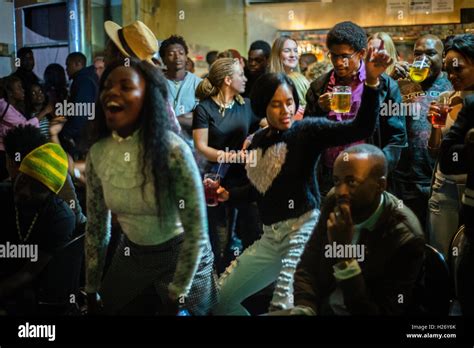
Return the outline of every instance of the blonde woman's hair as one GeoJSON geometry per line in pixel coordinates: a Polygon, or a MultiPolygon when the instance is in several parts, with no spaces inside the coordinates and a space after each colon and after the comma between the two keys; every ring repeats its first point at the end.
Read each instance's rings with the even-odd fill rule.
{"type": "MultiPolygon", "coordinates": [[[[288,36],[281,36],[275,40],[272,46],[270,60],[270,72],[279,73],[286,73],[284,66],[281,60],[280,55],[283,50],[284,45],[287,40],[291,40],[297,43],[296,41],[288,36]]],[[[299,63],[293,71],[296,72],[300,72],[299,63]]]]}
{"type": "Polygon", "coordinates": [[[394,43],[390,35],[385,32],[378,32],[371,34],[368,39],[368,43],[369,42],[374,39],[379,39],[384,41],[384,48],[392,59],[392,63],[386,70],[387,75],[391,75],[395,67],[395,64],[398,60],[398,56],[396,48],[394,43]]]}
{"type": "MultiPolygon", "coordinates": [[[[239,59],[229,58],[220,58],[211,65],[210,70],[208,76],[201,81],[198,86],[196,90],[196,97],[201,100],[211,97],[219,95],[221,92],[221,87],[223,86],[225,78],[234,74],[236,70],[236,66],[240,67],[239,59]]],[[[239,103],[243,103],[243,98],[239,95],[237,95],[236,98],[239,103]]]]}
{"type": "Polygon", "coordinates": [[[305,106],[306,104],[306,94],[310,86],[310,83],[306,77],[300,73],[296,72],[292,72],[292,73],[286,75],[293,81],[293,82],[297,91],[300,104],[300,106],[305,106]]]}

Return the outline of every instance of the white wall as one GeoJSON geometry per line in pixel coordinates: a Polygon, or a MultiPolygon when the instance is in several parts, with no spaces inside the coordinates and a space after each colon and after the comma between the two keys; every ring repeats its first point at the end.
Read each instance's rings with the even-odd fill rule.
{"type": "MultiPolygon", "coordinates": [[[[13,45],[14,43],[14,29],[13,6],[13,2],[5,0],[0,0],[0,21],[1,25],[0,36],[0,43],[7,44],[9,45],[9,52],[12,53],[14,49],[13,45]]],[[[8,75],[12,72],[12,61],[10,57],[6,57],[0,56],[0,77],[8,75]]]]}

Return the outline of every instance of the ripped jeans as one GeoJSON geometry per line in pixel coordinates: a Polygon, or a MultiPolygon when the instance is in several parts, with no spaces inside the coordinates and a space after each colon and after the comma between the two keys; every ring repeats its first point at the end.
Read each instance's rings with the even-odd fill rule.
{"type": "Polygon", "coordinates": [[[293,307],[293,276],[307,242],[319,219],[320,211],[316,209],[303,214],[299,217],[279,222],[268,226],[263,224],[263,236],[248,248],[235,260],[231,264],[221,276],[218,282],[219,292],[219,301],[213,310],[213,315],[249,315],[248,311],[241,305],[242,301],[264,288],[276,280],[277,282],[269,310],[281,310],[293,307]]]}

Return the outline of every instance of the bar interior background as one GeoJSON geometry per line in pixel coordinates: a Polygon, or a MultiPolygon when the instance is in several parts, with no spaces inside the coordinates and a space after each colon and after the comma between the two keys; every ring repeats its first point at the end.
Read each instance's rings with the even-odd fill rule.
{"type": "Polygon", "coordinates": [[[443,38],[449,35],[474,31],[474,0],[367,0],[361,1],[343,0],[295,1],[235,0],[69,0],[65,1],[25,0],[0,0],[0,22],[2,26],[0,33],[0,76],[4,76],[15,70],[15,53],[18,47],[28,46],[34,48],[36,61],[35,72],[41,77],[47,64],[54,62],[64,65],[68,52],[79,51],[85,53],[90,62],[93,57],[101,54],[106,40],[103,23],[109,19],[121,24],[127,24],[137,19],[142,21],[152,29],[160,41],[173,34],[182,35],[190,45],[190,56],[195,62],[197,75],[206,70],[205,54],[210,50],[220,50],[235,48],[245,55],[251,42],[261,38],[271,43],[278,35],[287,34],[298,40],[300,52],[313,52],[320,56],[325,54],[325,32],[336,23],[345,20],[354,21],[371,32],[386,31],[392,35],[403,58],[410,59],[411,51],[415,38],[425,33],[432,33],[443,38]]]}

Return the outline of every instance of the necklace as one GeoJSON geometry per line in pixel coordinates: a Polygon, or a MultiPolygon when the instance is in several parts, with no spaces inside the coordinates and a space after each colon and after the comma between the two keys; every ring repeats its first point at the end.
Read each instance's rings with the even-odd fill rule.
{"type": "Polygon", "coordinates": [[[16,225],[19,238],[22,243],[26,242],[30,236],[35,224],[37,219],[39,215],[39,213],[36,213],[29,227],[26,235],[24,239],[21,234],[21,230],[19,220],[19,214],[17,208],[15,204],[16,221],[16,225]]]}
{"type": "Polygon", "coordinates": [[[216,97],[212,97],[213,99],[219,107],[219,112],[223,118],[224,116],[226,108],[227,109],[231,109],[235,103],[235,99],[233,99],[228,103],[223,103],[216,97]]]}
{"type": "Polygon", "coordinates": [[[181,84],[184,80],[171,80],[174,84],[175,88],[179,88],[181,84]]]}

